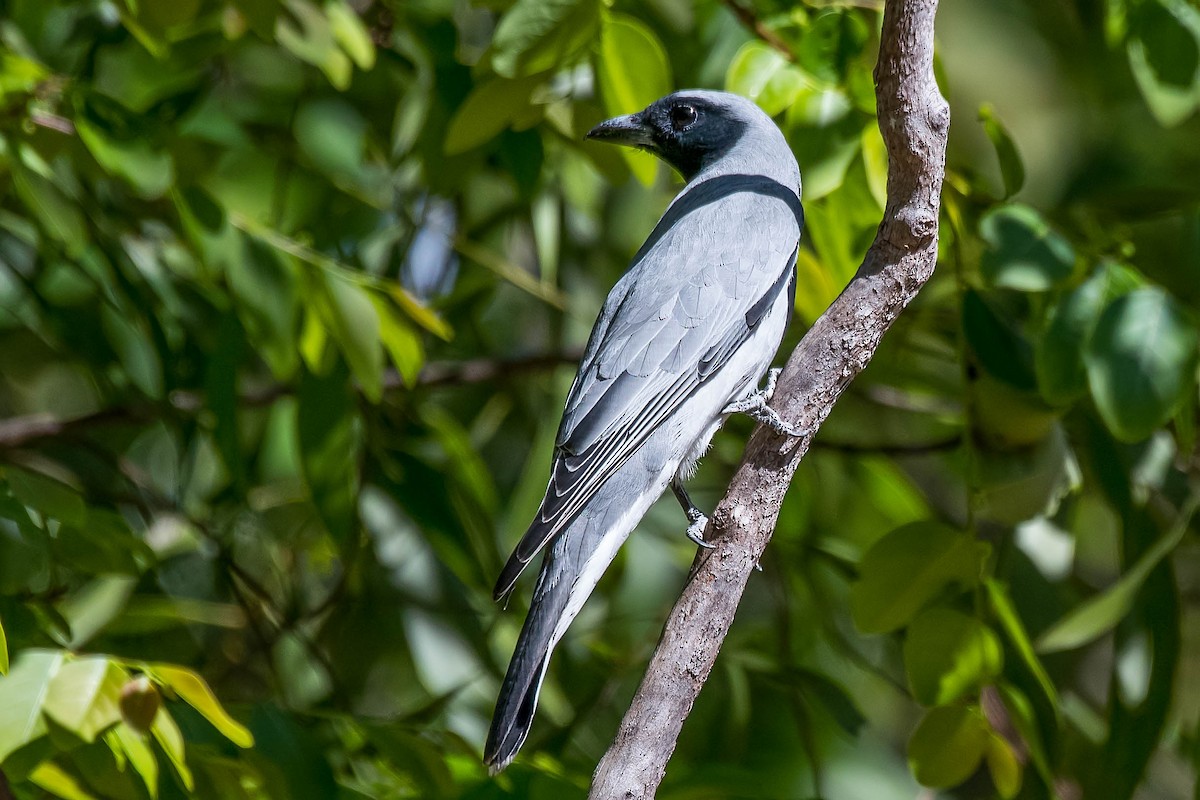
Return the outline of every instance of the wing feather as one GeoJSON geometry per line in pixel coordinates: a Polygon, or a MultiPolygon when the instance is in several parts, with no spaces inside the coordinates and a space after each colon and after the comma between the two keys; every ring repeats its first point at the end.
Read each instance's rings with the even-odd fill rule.
{"type": "MultiPolygon", "coordinates": [[[[794,286],[795,258],[801,223],[798,201],[781,200],[777,193],[752,190],[728,194],[676,217],[664,233],[657,230],[630,270],[610,293],[592,334],[568,398],[556,445],[548,490],[536,518],[514,552],[497,585],[498,597],[509,591],[521,569],[581,512],[607,478],[627,462],[653,432],[747,341],[779,294],[794,286]]],[[[670,209],[659,227],[668,222],[670,209]]]]}

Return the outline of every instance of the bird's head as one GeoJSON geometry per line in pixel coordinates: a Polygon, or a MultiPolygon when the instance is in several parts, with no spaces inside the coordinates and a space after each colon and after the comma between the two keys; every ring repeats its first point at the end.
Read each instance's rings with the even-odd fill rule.
{"type": "Polygon", "coordinates": [[[587,134],[587,138],[641,148],[658,156],[690,180],[705,166],[726,154],[740,141],[748,130],[765,123],[773,128],[771,121],[754,103],[737,95],[717,91],[691,90],[675,93],[659,99],[640,112],[610,119],[599,124],[587,134]]]}

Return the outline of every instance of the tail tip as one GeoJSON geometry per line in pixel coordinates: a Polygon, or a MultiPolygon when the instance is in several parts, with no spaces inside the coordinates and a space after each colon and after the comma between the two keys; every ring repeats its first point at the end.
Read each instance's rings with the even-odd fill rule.
{"type": "Polygon", "coordinates": [[[497,753],[485,755],[484,763],[487,768],[489,776],[496,776],[510,765],[515,757],[515,752],[502,757],[497,753]]]}

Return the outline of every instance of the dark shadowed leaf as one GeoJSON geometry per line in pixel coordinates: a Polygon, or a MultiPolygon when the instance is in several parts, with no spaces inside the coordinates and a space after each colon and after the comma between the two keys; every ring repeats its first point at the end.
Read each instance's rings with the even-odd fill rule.
{"type": "Polygon", "coordinates": [[[240,491],[245,489],[246,474],[239,440],[238,411],[238,369],[242,361],[245,337],[236,316],[232,313],[225,315],[218,328],[215,346],[206,371],[205,380],[207,401],[214,418],[213,438],[232,483],[240,491]]]}
{"type": "Polygon", "coordinates": [[[1037,211],[1030,207],[1018,204],[1010,204],[987,212],[980,221],[980,235],[988,245],[981,259],[981,269],[984,276],[993,286],[1031,292],[1049,291],[1069,279],[1074,269],[1075,255],[1071,244],[1050,226],[1037,211]]]}
{"type": "Polygon", "coordinates": [[[1119,297],[1109,304],[1100,318],[1085,354],[1085,362],[1092,395],[1103,420],[1114,436],[1124,441],[1136,441],[1146,437],[1170,418],[1186,393],[1195,392],[1198,336],[1195,324],[1170,295],[1158,288],[1145,288],[1119,297]]]}
{"type": "Polygon", "coordinates": [[[298,396],[297,430],[303,474],[312,500],[323,523],[337,542],[346,544],[357,529],[356,498],[359,482],[358,461],[362,440],[361,427],[355,396],[345,369],[333,369],[329,375],[323,377],[305,373],[298,396]]]}
{"type": "Polygon", "coordinates": [[[944,705],[976,691],[999,674],[1003,660],[1000,642],[994,633],[979,620],[950,608],[934,607],[922,612],[908,627],[903,650],[905,668],[913,695],[918,701],[927,706],[944,705]]]}
{"type": "Polygon", "coordinates": [[[1131,7],[1130,34],[1127,44],[1128,57],[1134,77],[1145,101],[1159,123],[1165,126],[1177,125],[1192,114],[1200,102],[1200,10],[1185,0],[1148,0],[1131,7]]]}
{"type": "Polygon", "coordinates": [[[832,84],[842,80],[852,60],[861,53],[870,35],[868,27],[861,16],[850,9],[833,7],[820,10],[804,32],[797,50],[798,62],[803,68],[823,81],[832,84]]]}
{"type": "Polygon", "coordinates": [[[46,516],[69,525],[81,526],[85,523],[87,511],[83,498],[76,489],[57,479],[45,474],[10,465],[5,467],[5,476],[13,496],[22,503],[46,516]]]}
{"type": "Polygon", "coordinates": [[[1083,395],[1087,389],[1087,377],[1084,364],[1084,353],[1105,305],[1113,298],[1132,289],[1135,285],[1128,269],[1111,262],[1103,262],[1088,279],[1064,296],[1050,314],[1048,324],[1036,344],[1035,365],[1039,387],[1044,397],[1053,404],[1064,405],[1083,395]]]}
{"type": "Polygon", "coordinates": [[[1023,666],[1035,680],[1042,692],[1047,706],[1057,712],[1059,702],[1057,690],[1036,653],[1031,639],[1004,585],[992,578],[984,582],[992,612],[1001,629],[1018,655],[1023,666]]]}
{"type": "Polygon", "coordinates": [[[172,185],[175,177],[172,159],[167,151],[155,148],[143,139],[118,139],[98,126],[80,117],[76,122],[76,128],[82,141],[99,164],[107,171],[127,181],[142,196],[149,199],[160,198],[172,185]]]}
{"type": "Polygon", "coordinates": [[[896,529],[875,543],[862,559],[858,580],[851,586],[850,609],[856,626],[865,633],[884,633],[907,625],[922,607],[950,585],[971,586],[978,582],[989,547],[967,535],[938,522],[915,522],[896,529]]]}
{"type": "Polygon", "coordinates": [[[1004,185],[1004,198],[1010,197],[1021,189],[1025,181],[1025,172],[1023,162],[1012,138],[1007,129],[999,119],[992,105],[985,103],[979,109],[979,117],[984,129],[996,152],[1004,185]]]}
{"type": "Polygon", "coordinates": [[[982,367],[992,376],[1017,389],[1030,392],[1036,389],[1033,348],[1028,339],[1018,331],[1012,321],[996,311],[982,293],[969,290],[964,294],[962,304],[963,328],[967,341],[982,367]]]}

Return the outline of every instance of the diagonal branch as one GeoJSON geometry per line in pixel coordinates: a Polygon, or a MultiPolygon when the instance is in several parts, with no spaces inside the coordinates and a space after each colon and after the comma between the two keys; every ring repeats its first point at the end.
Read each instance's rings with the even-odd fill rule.
{"type": "Polygon", "coordinates": [[[661,781],[684,721],[714,664],[749,577],[771,537],[787,487],[814,434],[846,387],[866,366],[888,328],[932,275],[937,255],[938,220],[950,111],[936,84],[932,70],[937,0],[886,0],[875,80],[880,126],[889,156],[887,206],[875,239],[855,277],[794,350],[781,377],[774,405],[784,419],[810,432],[802,438],[786,439],[760,427],[751,438],[744,457],[704,536],[717,547],[699,553],[688,584],[672,610],[646,674],[608,752],[597,767],[589,797],[593,800],[652,798],[661,781]]]}

